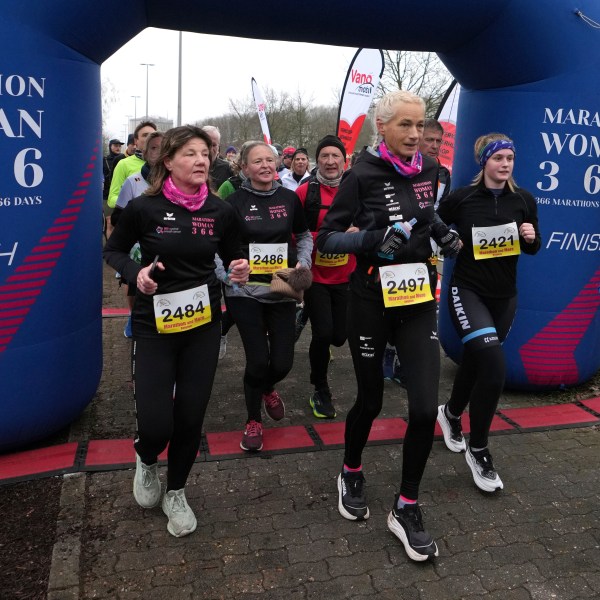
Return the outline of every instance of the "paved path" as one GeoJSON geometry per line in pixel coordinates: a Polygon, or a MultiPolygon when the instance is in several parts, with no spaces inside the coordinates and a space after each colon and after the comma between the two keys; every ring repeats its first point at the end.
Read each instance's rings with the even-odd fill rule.
{"type": "MultiPolygon", "coordinates": [[[[600,427],[592,424],[582,427],[525,432],[517,430],[492,436],[491,448],[506,489],[489,497],[476,489],[463,455],[451,454],[436,440],[421,488],[425,523],[438,542],[441,556],[430,564],[412,563],[395,537],[387,530],[386,517],[399,482],[402,448],[398,443],[368,446],[364,458],[371,518],[363,523],[345,521],[338,513],[335,481],[343,454],[338,448],[196,462],[186,492],[199,521],[196,533],[178,540],[166,532],[166,518],[159,508],[145,511],[137,506],[131,493],[133,471],[125,469],[68,475],[64,477],[48,600],[110,599],[125,600],[233,599],[256,600],[303,599],[468,600],[478,598],[509,600],[563,600],[600,597],[600,427]]],[[[130,437],[134,423],[128,362],[129,342],[122,337],[123,318],[104,319],[105,370],[97,397],[71,429],[71,441],[130,437]]],[[[243,361],[238,338],[233,331],[228,356],[221,362],[205,425],[208,432],[240,431],[244,420],[241,381],[243,361]]],[[[300,341],[294,370],[280,389],[287,403],[287,418],[277,426],[314,425],[307,400],[307,334],[300,341]]],[[[335,349],[331,374],[341,423],[352,402],[354,387],[348,348],[335,349]]],[[[386,384],[384,419],[406,416],[406,393],[395,384],[386,384]]],[[[500,406],[506,409],[556,403],[556,396],[505,393],[500,406]]],[[[455,367],[444,357],[439,401],[447,399],[455,367]]],[[[109,276],[105,278],[105,305],[119,306],[122,300],[109,276]]]]}

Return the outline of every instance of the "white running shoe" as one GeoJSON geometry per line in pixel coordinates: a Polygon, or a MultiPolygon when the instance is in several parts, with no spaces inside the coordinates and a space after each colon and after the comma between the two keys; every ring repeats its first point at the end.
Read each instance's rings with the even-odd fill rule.
{"type": "Polygon", "coordinates": [[[494,492],[499,489],[503,489],[503,484],[500,478],[494,468],[491,455],[487,448],[473,453],[469,447],[466,453],[466,461],[472,472],[475,483],[480,490],[487,492],[494,492]]]}
{"type": "Polygon", "coordinates": [[[162,508],[164,513],[168,518],[167,530],[172,535],[176,537],[182,537],[192,533],[196,529],[197,525],[196,517],[188,504],[185,496],[184,489],[167,491],[163,497],[162,508]]]}
{"type": "Polygon", "coordinates": [[[450,451],[457,453],[466,452],[466,443],[462,431],[461,423],[460,419],[448,419],[445,412],[445,404],[438,407],[437,419],[443,434],[445,444],[450,451]]]}
{"type": "Polygon", "coordinates": [[[161,490],[161,485],[158,477],[157,464],[149,465],[142,463],[141,458],[136,454],[136,470],[133,485],[133,494],[136,501],[142,508],[152,508],[157,506],[160,502],[161,490]]]}

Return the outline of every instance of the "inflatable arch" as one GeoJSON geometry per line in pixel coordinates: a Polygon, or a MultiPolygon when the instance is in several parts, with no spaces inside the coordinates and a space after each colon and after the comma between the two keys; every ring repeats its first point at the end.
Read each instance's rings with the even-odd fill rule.
{"type": "MultiPolygon", "coordinates": [[[[588,378],[600,367],[599,285],[600,211],[600,119],[597,100],[600,87],[600,32],[587,24],[581,13],[600,21],[595,1],[578,0],[579,15],[567,0],[508,0],[502,3],[434,0],[419,3],[346,0],[328,4],[307,0],[293,20],[281,19],[281,4],[268,0],[257,9],[253,3],[231,0],[225,10],[222,3],[199,0],[145,0],[82,2],[78,0],[30,1],[7,0],[3,5],[0,31],[4,47],[0,66],[0,451],[26,444],[54,432],[75,419],[94,396],[101,374],[101,154],[100,64],[137,33],[150,26],[205,33],[380,48],[436,51],[462,86],[454,172],[455,184],[466,184],[476,170],[471,154],[473,140],[484,131],[503,131],[515,139],[518,151],[516,180],[538,197],[544,250],[535,258],[523,257],[520,267],[520,300],[518,316],[507,344],[511,386],[539,388],[575,384],[588,378]]],[[[202,76],[202,61],[223,60],[223,85],[231,76],[228,59],[214,54],[198,57],[198,77],[202,76]]]]}

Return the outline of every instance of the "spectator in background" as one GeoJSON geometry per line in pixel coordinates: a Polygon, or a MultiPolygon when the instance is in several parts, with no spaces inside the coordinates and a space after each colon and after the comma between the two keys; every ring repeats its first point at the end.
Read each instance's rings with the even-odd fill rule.
{"type": "Polygon", "coordinates": [[[292,159],[295,152],[296,148],[289,146],[284,148],[282,153],[281,168],[278,172],[280,179],[291,169],[292,159]]]}
{"type": "Polygon", "coordinates": [[[145,162],[142,156],[145,146],[147,137],[153,132],[157,130],[156,124],[150,121],[142,121],[136,128],[133,135],[136,150],[134,154],[119,161],[114,168],[112,180],[108,197],[107,203],[110,208],[114,208],[121,188],[126,179],[131,175],[140,171],[145,162]]]}
{"type": "Polygon", "coordinates": [[[309,168],[309,158],[307,150],[304,148],[297,148],[292,157],[291,166],[290,170],[280,178],[282,185],[288,189],[295,191],[298,187],[300,185],[310,177],[309,168]]]}
{"type": "Polygon", "coordinates": [[[226,158],[229,162],[233,163],[235,161],[238,152],[235,146],[229,146],[226,150],[226,158]]]}
{"type": "Polygon", "coordinates": [[[113,164],[113,172],[116,167],[119,161],[130,156],[134,155],[135,151],[135,147],[134,134],[132,133],[127,136],[127,144],[124,153],[115,158],[113,164]]]}
{"type": "Polygon", "coordinates": [[[210,125],[205,125],[201,129],[206,132],[212,140],[212,144],[210,149],[211,153],[211,167],[209,177],[209,182],[211,190],[216,194],[221,185],[230,177],[233,175],[232,167],[229,161],[224,159],[219,156],[221,135],[217,127],[210,125]]]}
{"type": "Polygon", "coordinates": [[[121,149],[124,143],[117,139],[111,139],[108,145],[109,153],[104,157],[103,166],[103,175],[104,179],[103,192],[103,199],[107,200],[113,173],[114,164],[117,157],[125,157],[121,152],[121,149]]]}
{"type": "Polygon", "coordinates": [[[419,145],[419,150],[422,155],[435,159],[439,166],[437,196],[435,206],[437,208],[441,199],[448,195],[451,185],[451,178],[449,170],[440,163],[439,158],[440,149],[442,145],[444,132],[442,125],[436,119],[430,118],[425,120],[423,137],[419,145]]]}

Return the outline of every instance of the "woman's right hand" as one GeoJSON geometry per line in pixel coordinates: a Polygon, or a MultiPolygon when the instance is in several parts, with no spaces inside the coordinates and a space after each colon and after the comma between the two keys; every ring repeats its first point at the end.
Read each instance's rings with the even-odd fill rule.
{"type": "MultiPolygon", "coordinates": [[[[157,289],[158,285],[152,278],[150,273],[153,265],[149,265],[140,270],[137,276],[137,288],[143,293],[147,295],[151,295],[155,293],[157,289]]],[[[161,271],[166,270],[162,262],[157,262],[155,267],[161,271]]]]}

